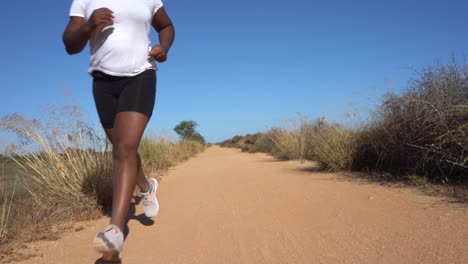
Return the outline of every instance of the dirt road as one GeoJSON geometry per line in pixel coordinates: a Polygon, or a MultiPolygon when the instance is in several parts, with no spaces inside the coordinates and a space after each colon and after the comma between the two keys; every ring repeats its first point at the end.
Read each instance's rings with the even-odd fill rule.
{"type": "MultiPolygon", "coordinates": [[[[365,184],[343,178],[334,174],[311,171],[310,165],[297,162],[279,162],[263,154],[244,154],[237,150],[212,147],[197,157],[172,169],[167,174],[161,184],[158,196],[161,204],[160,214],[153,222],[143,218],[141,204],[136,207],[136,212],[128,224],[129,232],[125,245],[122,263],[253,263],[425,263],[468,263],[468,211],[464,208],[449,205],[436,198],[424,196],[413,190],[390,188],[372,184],[365,184]]],[[[36,243],[29,246],[28,251],[42,254],[21,263],[95,263],[99,256],[90,248],[93,235],[107,224],[108,218],[81,224],[85,229],[75,232],[70,232],[57,241],[36,243]]]]}

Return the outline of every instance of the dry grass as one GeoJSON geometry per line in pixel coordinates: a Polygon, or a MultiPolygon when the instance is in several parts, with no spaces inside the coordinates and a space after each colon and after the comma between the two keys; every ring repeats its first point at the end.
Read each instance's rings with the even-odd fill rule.
{"type": "Polygon", "coordinates": [[[416,78],[410,81],[409,86],[400,94],[388,93],[380,106],[374,113],[373,119],[359,135],[359,141],[355,164],[356,169],[368,168],[379,171],[387,171],[397,175],[415,174],[423,176],[432,181],[445,182],[455,182],[459,183],[468,180],[468,66],[459,66],[453,63],[446,65],[427,68],[418,73],[416,78]]]}
{"type": "Polygon", "coordinates": [[[420,185],[426,182],[464,184],[468,183],[468,66],[452,64],[426,68],[416,74],[416,76],[400,94],[388,93],[372,114],[372,119],[358,127],[350,127],[340,124],[333,124],[322,118],[312,122],[302,119],[295,125],[285,128],[274,128],[267,132],[243,137],[239,136],[221,143],[222,146],[235,146],[249,152],[264,151],[282,160],[293,159],[308,159],[317,161],[325,168],[333,171],[352,170],[366,171],[380,175],[392,175],[385,180],[410,181],[420,185]]]}
{"type": "MultiPolygon", "coordinates": [[[[11,217],[10,219],[11,214],[11,210],[16,190],[17,182],[15,181],[12,187],[5,182],[0,185],[0,241],[7,236],[10,228],[9,228],[12,222],[11,217]]],[[[2,180],[0,177],[0,181],[2,180]]]]}
{"type": "Polygon", "coordinates": [[[80,212],[80,215],[85,215],[88,211],[93,212],[101,205],[105,205],[110,202],[111,194],[110,188],[111,184],[110,172],[111,168],[111,160],[106,139],[81,120],[76,108],[72,111],[65,112],[72,122],[61,123],[59,119],[56,123],[45,123],[34,120],[27,119],[19,115],[14,115],[3,118],[0,124],[3,128],[16,132],[24,140],[22,145],[15,145],[12,149],[14,154],[13,159],[20,168],[20,175],[24,180],[24,184],[31,195],[35,205],[39,207],[43,217],[61,219],[76,217],[69,212],[80,212]]]}
{"type": "Polygon", "coordinates": [[[356,147],[356,131],[352,129],[347,129],[338,124],[330,124],[324,118],[318,119],[312,122],[308,121],[304,118],[300,118],[297,122],[290,122],[290,127],[286,128],[274,128],[264,133],[258,133],[253,135],[237,136],[230,140],[222,142],[220,146],[231,147],[236,147],[240,148],[244,151],[252,153],[257,152],[269,153],[280,160],[292,160],[297,159],[312,160],[316,161],[325,169],[336,171],[347,170],[351,169],[356,147]]]}
{"type": "Polygon", "coordinates": [[[296,132],[281,128],[274,128],[267,132],[275,146],[272,150],[272,155],[277,158],[283,160],[301,159],[303,156],[305,143],[305,139],[302,133],[296,132]]]}
{"type": "Polygon", "coordinates": [[[307,147],[307,152],[306,159],[317,161],[324,169],[335,171],[352,170],[353,160],[356,154],[357,140],[358,131],[346,128],[339,124],[331,124],[322,118],[312,122],[303,122],[302,129],[307,147]]]}
{"type": "MultiPolygon", "coordinates": [[[[71,221],[92,219],[100,216],[103,208],[111,205],[112,197],[112,163],[111,146],[105,138],[101,128],[95,129],[82,119],[77,107],[66,106],[62,108],[48,110],[43,119],[39,120],[26,118],[18,114],[7,116],[0,119],[0,129],[15,133],[18,139],[14,144],[8,147],[8,154],[19,168],[17,176],[7,176],[15,179],[17,188],[26,189],[25,193],[15,193],[12,188],[2,182],[12,182],[0,179],[1,186],[0,191],[0,248],[5,249],[8,241],[4,238],[9,239],[23,237],[21,230],[50,230],[50,227],[66,221],[71,221]]],[[[185,160],[199,152],[204,150],[205,145],[194,142],[172,142],[164,139],[146,138],[142,142],[140,150],[146,171],[150,173],[166,169],[181,161],[185,160]]],[[[50,232],[44,231],[33,237],[24,238],[25,241],[37,239],[44,239],[50,232]]]]}
{"type": "Polygon", "coordinates": [[[141,140],[139,151],[142,161],[144,169],[149,172],[158,172],[166,170],[170,167],[195,155],[200,152],[205,151],[206,145],[197,141],[185,140],[175,142],[170,140],[153,135],[154,136],[145,137],[141,140]]]}
{"type": "Polygon", "coordinates": [[[179,141],[173,146],[174,154],[175,152],[174,159],[178,161],[176,162],[181,162],[186,160],[201,152],[203,152],[207,147],[207,145],[203,144],[198,141],[186,140],[181,140],[183,141],[179,141]]]}
{"type": "Polygon", "coordinates": [[[231,139],[219,143],[220,146],[224,147],[239,148],[244,152],[254,153],[258,152],[269,153],[278,159],[285,160],[297,159],[302,158],[303,154],[304,138],[299,134],[291,130],[283,128],[274,128],[265,133],[259,133],[251,135],[249,134],[245,136],[236,136],[231,139]]]}

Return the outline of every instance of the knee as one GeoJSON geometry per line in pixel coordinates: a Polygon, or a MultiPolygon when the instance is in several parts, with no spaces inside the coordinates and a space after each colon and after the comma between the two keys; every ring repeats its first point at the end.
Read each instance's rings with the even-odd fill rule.
{"type": "Polygon", "coordinates": [[[123,142],[112,145],[114,146],[113,147],[113,159],[116,161],[125,161],[131,159],[136,159],[137,152],[137,148],[131,144],[123,142]]]}

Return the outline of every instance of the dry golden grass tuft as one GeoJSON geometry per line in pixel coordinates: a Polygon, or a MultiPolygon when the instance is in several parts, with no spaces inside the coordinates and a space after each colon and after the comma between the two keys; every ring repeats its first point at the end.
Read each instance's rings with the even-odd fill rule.
{"type": "MultiPolygon", "coordinates": [[[[40,235],[25,238],[23,230],[37,229],[46,230],[62,222],[93,219],[101,215],[101,210],[110,206],[112,199],[112,159],[111,148],[101,128],[96,129],[84,121],[77,107],[72,105],[59,108],[49,109],[42,120],[30,119],[18,114],[9,115],[0,119],[0,129],[16,134],[18,140],[7,149],[8,155],[2,157],[2,162],[8,160],[17,167],[17,173],[13,175],[6,175],[0,179],[0,251],[4,252],[8,245],[15,237],[22,241],[42,239],[55,232],[32,232],[40,235]],[[20,187],[21,192],[17,192],[15,187],[20,187]]],[[[204,150],[206,146],[200,143],[188,141],[175,142],[155,137],[147,137],[142,140],[140,151],[146,171],[151,174],[168,168],[204,150]]]]}

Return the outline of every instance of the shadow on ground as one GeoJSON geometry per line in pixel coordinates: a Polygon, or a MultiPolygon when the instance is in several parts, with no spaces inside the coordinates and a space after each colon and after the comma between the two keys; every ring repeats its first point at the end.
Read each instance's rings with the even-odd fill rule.
{"type": "Polygon", "coordinates": [[[103,258],[98,258],[100,259],[96,260],[95,264],[117,264],[115,263],[120,264],[122,264],[122,261],[120,260],[116,260],[108,261],[101,259],[103,258]]]}
{"type": "MultiPolygon", "coordinates": [[[[129,229],[128,224],[130,220],[136,220],[141,224],[145,226],[152,226],[155,222],[151,219],[147,217],[142,213],[143,214],[136,215],[136,206],[141,202],[142,198],[140,197],[134,197],[131,202],[130,205],[128,214],[125,223],[124,229],[123,231],[125,239],[127,238],[130,233],[131,230],[129,229]]],[[[113,264],[117,263],[121,264],[123,262],[120,260],[113,260],[109,261],[102,259],[104,258],[100,258],[95,261],[95,264],[109,264],[113,263],[113,264]]],[[[105,214],[110,217],[111,217],[112,213],[110,208],[106,210],[105,209],[105,214]]]]}

